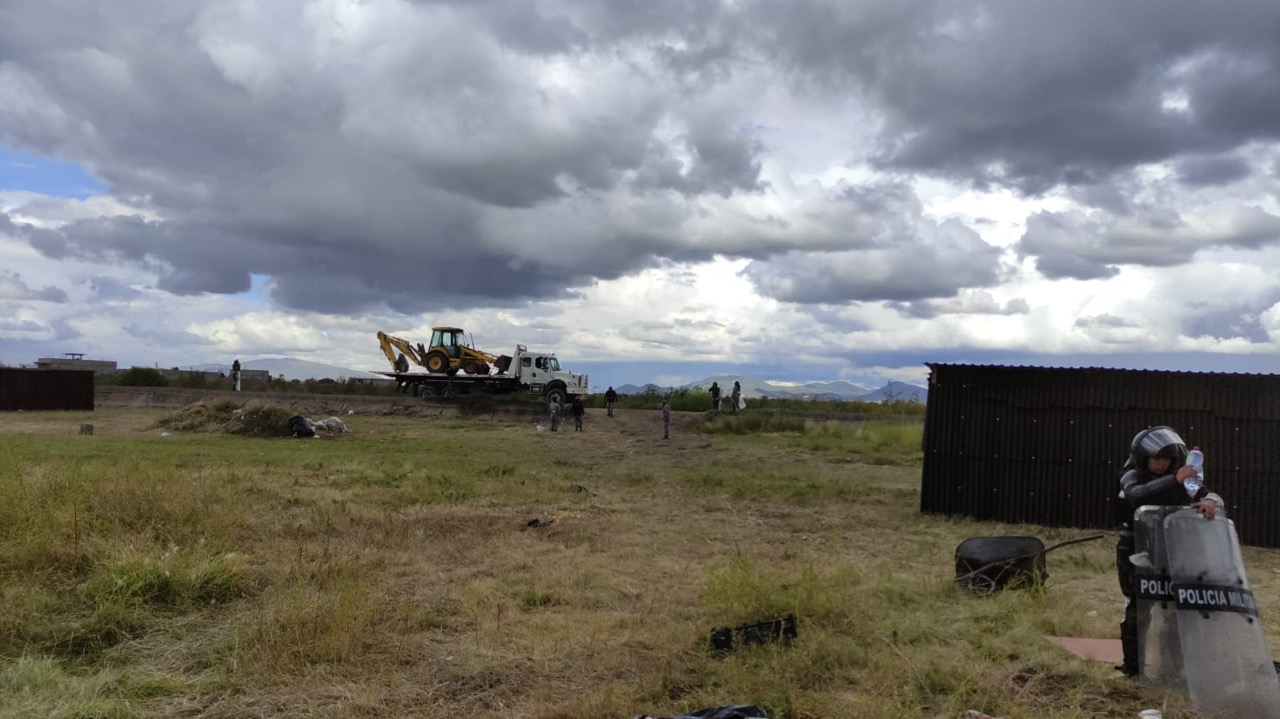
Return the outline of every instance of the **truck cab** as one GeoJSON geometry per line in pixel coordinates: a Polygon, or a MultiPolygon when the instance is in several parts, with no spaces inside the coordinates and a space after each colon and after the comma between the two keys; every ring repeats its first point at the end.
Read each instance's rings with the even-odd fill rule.
{"type": "Polygon", "coordinates": [[[554,354],[530,353],[524,345],[518,345],[511,363],[511,372],[520,383],[527,385],[535,391],[544,390],[548,400],[563,403],[571,397],[589,394],[588,375],[574,373],[563,369],[554,354]]]}

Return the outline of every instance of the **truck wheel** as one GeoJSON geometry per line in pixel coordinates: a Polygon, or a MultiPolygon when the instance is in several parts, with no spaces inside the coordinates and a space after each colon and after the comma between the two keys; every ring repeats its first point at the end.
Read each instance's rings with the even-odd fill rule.
{"type": "Polygon", "coordinates": [[[436,391],[432,386],[424,385],[419,388],[418,393],[419,397],[426,398],[430,398],[436,395],[436,391]]]}
{"type": "Polygon", "coordinates": [[[445,388],[440,392],[440,396],[444,398],[452,398],[456,396],[456,390],[452,388],[445,388]]]}
{"type": "Polygon", "coordinates": [[[548,403],[554,402],[564,406],[567,402],[568,396],[564,387],[557,386],[548,389],[546,392],[546,399],[548,403]]]}
{"type": "Polygon", "coordinates": [[[463,365],[463,371],[468,374],[475,375],[481,374],[480,369],[480,363],[473,359],[467,359],[463,365]]]}
{"type": "Polygon", "coordinates": [[[429,353],[426,358],[426,367],[429,372],[434,373],[442,373],[449,369],[449,358],[443,351],[436,350],[429,353]]]}

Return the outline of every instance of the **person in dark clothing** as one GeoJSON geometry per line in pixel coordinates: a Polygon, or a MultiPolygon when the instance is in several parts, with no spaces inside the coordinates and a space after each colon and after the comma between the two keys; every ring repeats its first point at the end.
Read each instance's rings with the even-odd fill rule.
{"type": "Polygon", "coordinates": [[[663,439],[669,439],[671,413],[668,400],[664,397],[661,408],[663,425],[663,439]]]}
{"type": "Polygon", "coordinates": [[[720,402],[721,390],[717,382],[713,382],[709,390],[710,398],[711,396],[713,410],[718,411],[720,407],[720,402]]]}
{"type": "Polygon", "coordinates": [[[581,396],[575,396],[571,406],[571,412],[574,419],[575,427],[575,431],[583,431],[583,421],[585,410],[581,396]]]}
{"type": "Polygon", "coordinates": [[[1135,553],[1134,512],[1143,505],[1189,505],[1208,519],[1213,519],[1222,508],[1222,499],[1202,486],[1193,497],[1189,497],[1183,483],[1197,471],[1184,463],[1188,453],[1187,445],[1171,427],[1157,426],[1139,432],[1131,441],[1129,457],[1120,480],[1120,492],[1117,504],[1117,519],[1120,525],[1116,560],[1119,583],[1127,602],[1121,629],[1123,660],[1120,670],[1128,676],[1137,676],[1139,672],[1138,617],[1136,600],[1138,585],[1137,574],[1130,558],[1135,553]]]}
{"type": "Polygon", "coordinates": [[[233,362],[231,368],[231,375],[233,390],[239,392],[241,389],[241,364],[237,357],[233,362]]]}
{"type": "Polygon", "coordinates": [[[738,411],[741,401],[741,389],[739,381],[735,381],[733,385],[731,395],[732,411],[735,415],[738,411]]]}
{"type": "Polygon", "coordinates": [[[611,417],[613,416],[614,406],[618,397],[617,393],[612,386],[609,386],[605,394],[605,400],[607,411],[607,416],[611,417]]]}

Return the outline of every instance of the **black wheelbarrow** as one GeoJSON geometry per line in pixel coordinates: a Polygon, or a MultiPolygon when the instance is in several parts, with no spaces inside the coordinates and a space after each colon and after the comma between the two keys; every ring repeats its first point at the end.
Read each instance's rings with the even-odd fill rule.
{"type": "Polygon", "coordinates": [[[1039,586],[1049,578],[1046,557],[1047,553],[1064,546],[1099,539],[1107,535],[1101,533],[1069,540],[1047,547],[1038,538],[1029,536],[999,536],[970,538],[961,543],[955,551],[956,583],[978,594],[988,594],[1006,589],[1039,586]]]}

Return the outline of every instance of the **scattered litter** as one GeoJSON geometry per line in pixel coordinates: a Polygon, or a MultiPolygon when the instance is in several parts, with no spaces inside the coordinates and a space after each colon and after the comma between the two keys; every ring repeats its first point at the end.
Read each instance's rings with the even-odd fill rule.
{"type": "Polygon", "coordinates": [[[299,438],[312,437],[316,436],[315,425],[310,419],[299,415],[295,415],[289,419],[289,425],[292,433],[292,437],[299,438]]]}
{"type": "Polygon", "coordinates": [[[554,523],[555,519],[550,519],[532,518],[526,522],[526,527],[533,528],[538,528],[548,526],[554,523]]]}
{"type": "Polygon", "coordinates": [[[1161,710],[1152,708],[1142,710],[1139,715],[1139,719],[1162,719],[1163,715],[1161,710]]]}
{"type": "Polygon", "coordinates": [[[349,431],[343,421],[337,417],[332,416],[323,420],[312,420],[317,429],[324,429],[333,432],[339,433],[349,431]]]}
{"type": "Polygon", "coordinates": [[[546,427],[539,422],[535,422],[534,426],[537,432],[542,432],[546,430],[546,427]]]}
{"type": "Polygon", "coordinates": [[[81,424],[79,428],[79,435],[93,435],[94,431],[94,424],[81,424]]]}
{"type": "Polygon", "coordinates": [[[586,487],[582,485],[577,484],[573,484],[568,487],[569,491],[577,493],[589,493],[586,487]]]}
{"type": "Polygon", "coordinates": [[[982,712],[980,711],[971,709],[966,712],[964,719],[1001,719],[1000,717],[996,717],[982,712]]]}
{"type": "Polygon", "coordinates": [[[162,437],[168,437],[172,436],[170,432],[165,431],[160,433],[161,438],[162,437]]]}
{"type": "Polygon", "coordinates": [[[778,642],[788,643],[797,637],[797,627],[795,614],[789,614],[781,618],[733,627],[723,627],[714,629],[710,632],[709,644],[712,651],[722,653],[745,647],[778,642]]]}
{"type": "Polygon", "coordinates": [[[315,437],[320,430],[336,433],[348,432],[348,428],[342,420],[336,417],[331,417],[321,420],[313,420],[296,414],[288,420],[292,436],[296,438],[315,437]]]}

